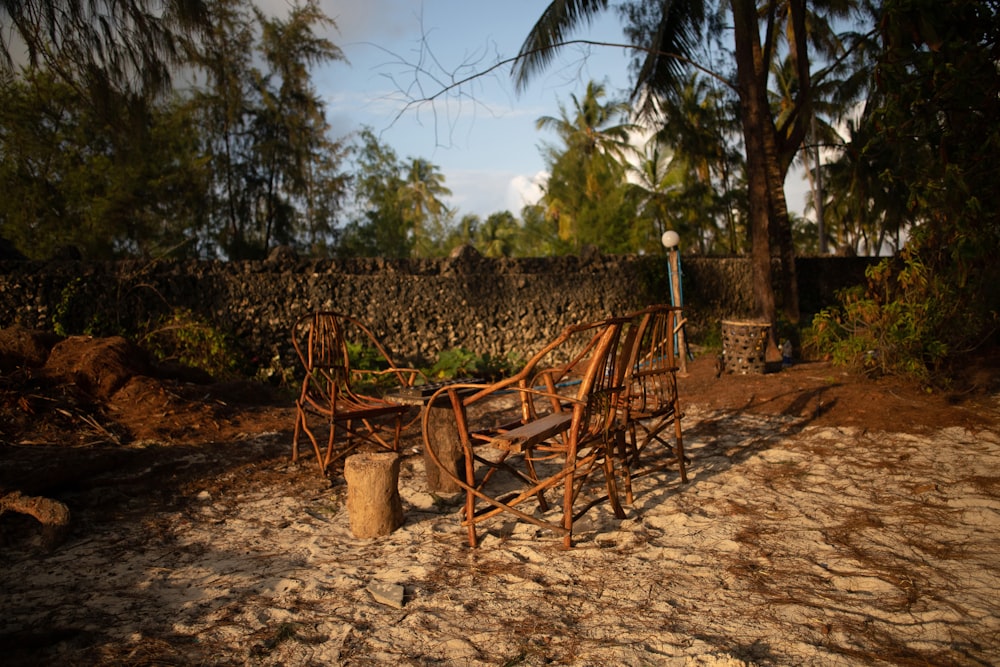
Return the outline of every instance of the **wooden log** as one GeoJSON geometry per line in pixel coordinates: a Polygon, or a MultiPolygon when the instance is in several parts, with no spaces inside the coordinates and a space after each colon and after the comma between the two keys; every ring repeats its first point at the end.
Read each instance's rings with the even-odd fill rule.
{"type": "Polygon", "coordinates": [[[10,511],[31,515],[40,522],[43,528],[42,536],[45,543],[49,548],[56,546],[64,537],[69,524],[70,516],[69,509],[61,502],[48,498],[36,496],[24,496],[18,490],[0,497],[0,514],[10,511]]]}
{"type": "Polygon", "coordinates": [[[395,452],[364,452],[348,456],[345,461],[344,475],[348,486],[347,495],[347,506],[351,532],[355,537],[364,538],[388,535],[402,525],[403,517],[402,505],[398,490],[399,458],[395,452]]]}
{"type": "MultiPolygon", "coordinates": [[[[427,411],[428,440],[425,445],[432,448],[442,466],[446,466],[451,474],[460,478],[464,477],[463,453],[453,411],[449,400],[446,396],[438,401],[425,407],[427,411]]],[[[456,493],[463,490],[452,477],[444,473],[425,448],[423,455],[428,491],[440,493],[456,493]]]]}

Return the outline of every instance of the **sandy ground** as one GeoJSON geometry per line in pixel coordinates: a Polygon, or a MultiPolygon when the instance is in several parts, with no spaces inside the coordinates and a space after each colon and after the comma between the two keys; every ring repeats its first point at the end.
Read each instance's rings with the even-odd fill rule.
{"type": "MultiPolygon", "coordinates": [[[[3,664],[254,665],[995,665],[1000,661],[1000,431],[990,426],[953,426],[916,434],[822,425],[793,414],[757,414],[689,404],[683,424],[691,465],[686,486],[669,470],[638,478],[626,521],[615,520],[606,504],[597,506],[576,527],[576,547],[562,551],[557,538],[517,521],[495,520],[476,551],[466,547],[454,499],[427,494],[422,459],[411,441],[399,476],[406,523],[387,537],[358,540],[350,532],[343,484],[323,480],[310,460],[290,465],[288,433],[247,436],[233,445],[254,461],[185,483],[163,504],[118,482],[103,488],[110,518],[89,524],[52,551],[30,538],[0,547],[0,646],[3,664]],[[400,607],[375,599],[371,585],[402,585],[404,596],[400,607]]],[[[205,464],[205,453],[193,448],[177,466],[205,464]]]]}

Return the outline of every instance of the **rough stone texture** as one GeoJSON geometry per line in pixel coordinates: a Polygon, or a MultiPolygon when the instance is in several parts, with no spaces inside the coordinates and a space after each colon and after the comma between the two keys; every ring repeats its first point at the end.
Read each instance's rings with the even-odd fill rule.
{"type": "MultiPolygon", "coordinates": [[[[417,260],[362,258],[335,260],[301,260],[288,252],[276,252],[265,262],[179,261],[163,262],[0,261],[0,327],[19,325],[30,329],[106,335],[136,330],[177,308],[188,309],[234,337],[249,361],[264,364],[277,357],[288,366],[298,365],[290,344],[289,328],[296,318],[314,309],[338,309],[367,321],[401,364],[421,365],[433,361],[441,351],[457,347],[502,358],[512,353],[525,357],[569,324],[626,312],[670,299],[665,257],[606,256],[488,259],[468,248],[445,259],[417,260]]],[[[690,258],[682,259],[683,286],[689,339],[707,330],[717,330],[720,319],[750,317],[753,313],[749,261],[745,258],[690,258]]],[[[832,302],[835,289],[863,281],[868,258],[823,258],[798,261],[802,312],[813,313],[832,302]]]]}
{"type": "Polygon", "coordinates": [[[389,583],[376,582],[372,581],[366,588],[375,600],[379,602],[393,607],[399,609],[403,609],[405,594],[405,589],[402,585],[389,583]]]}

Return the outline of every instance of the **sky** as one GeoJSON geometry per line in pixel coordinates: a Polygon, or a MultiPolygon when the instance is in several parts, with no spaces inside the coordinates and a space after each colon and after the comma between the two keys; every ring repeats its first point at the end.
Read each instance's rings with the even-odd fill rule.
{"type": "MultiPolygon", "coordinates": [[[[445,201],[460,214],[471,213],[484,217],[506,209],[517,215],[526,202],[533,203],[538,197],[536,182],[545,175],[541,144],[555,142],[555,134],[535,129],[539,116],[559,116],[559,105],[572,109],[571,94],[581,98],[590,79],[605,84],[610,95],[618,97],[628,86],[628,56],[623,48],[571,46],[522,92],[515,91],[510,66],[501,67],[450,92],[443,92],[448,83],[488,69],[503,59],[512,58],[549,1],[511,0],[492,2],[472,0],[321,0],[322,9],[337,23],[338,30],[329,36],[350,63],[333,63],[314,72],[314,81],[325,104],[334,135],[339,137],[367,125],[401,158],[425,158],[438,167],[453,195],[445,201]],[[419,101],[440,94],[434,101],[419,101]]],[[[622,43],[621,23],[611,11],[600,22],[573,37],[622,43]]]]}
{"type": "MultiPolygon", "coordinates": [[[[342,50],[347,62],[335,62],[315,70],[312,78],[326,106],[334,136],[342,137],[365,126],[371,127],[384,145],[391,147],[400,159],[425,158],[438,167],[453,195],[444,201],[461,215],[472,213],[483,218],[506,209],[519,216],[522,206],[539,198],[537,183],[546,177],[541,145],[558,142],[553,132],[537,130],[535,121],[542,116],[560,117],[560,105],[571,111],[573,94],[581,99],[590,80],[603,84],[611,97],[627,100],[629,54],[623,47],[570,45],[522,91],[515,91],[509,64],[490,70],[496,63],[513,57],[550,0],[511,0],[488,2],[481,0],[320,0],[321,8],[337,24],[327,37],[342,50]],[[489,72],[447,92],[447,84],[482,72],[489,72]]],[[[614,44],[624,43],[620,19],[612,9],[571,37],[614,44]]],[[[786,186],[789,208],[800,213],[804,190],[801,177],[792,173],[786,186]]],[[[285,14],[288,0],[258,0],[258,4],[276,14],[285,14]]]]}

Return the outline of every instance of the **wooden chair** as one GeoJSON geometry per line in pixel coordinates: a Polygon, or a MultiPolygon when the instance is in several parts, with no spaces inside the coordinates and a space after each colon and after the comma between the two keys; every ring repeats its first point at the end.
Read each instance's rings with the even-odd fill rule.
{"type": "Polygon", "coordinates": [[[292,460],[297,461],[300,435],[304,434],[312,444],[322,473],[327,475],[330,465],[366,443],[397,452],[404,416],[412,407],[363,393],[356,387],[365,386],[379,391],[412,386],[418,378],[425,380],[420,371],[396,366],[385,349],[367,327],[355,318],[335,312],[323,311],[303,316],[292,326],[292,342],[305,370],[299,397],[296,402],[296,419],[293,439],[292,460]],[[324,453],[321,448],[315,427],[310,425],[310,416],[319,418],[328,431],[324,453]],[[351,351],[368,356],[372,369],[351,368],[351,351]],[[338,439],[339,429],[344,432],[338,439]]]}
{"type": "Polygon", "coordinates": [[[632,503],[630,471],[643,469],[642,455],[651,443],[658,442],[665,445],[667,456],[660,460],[650,462],[648,471],[676,463],[682,481],[687,482],[686,466],[681,425],[682,415],[679,400],[676,374],[678,369],[675,347],[675,338],[679,309],[665,305],[656,305],[628,315],[629,323],[623,339],[621,368],[623,391],[620,395],[619,414],[628,435],[627,451],[619,455],[626,461],[626,501],[632,503]],[[664,430],[673,425],[673,445],[668,444],[664,439],[664,430]]]}
{"type": "MultiPolygon", "coordinates": [[[[433,400],[451,400],[464,460],[464,475],[438,460],[432,447],[427,450],[434,462],[466,493],[461,525],[467,528],[470,547],[477,546],[476,525],[505,513],[563,536],[563,547],[571,547],[573,522],[595,504],[608,499],[617,517],[624,518],[617,491],[612,453],[621,428],[615,408],[619,400],[621,375],[616,370],[619,335],[626,320],[620,318],[568,328],[532,358],[518,374],[489,386],[452,384],[439,389],[433,400]],[[562,489],[561,514],[556,520],[530,513],[524,504],[534,502],[543,514],[549,510],[546,491],[556,488],[562,489]],[[591,476],[596,470],[604,473],[604,487],[597,492],[603,494],[582,507],[574,508],[584,487],[592,491],[591,476]]],[[[428,440],[427,418],[423,422],[425,447],[428,440]]]]}

